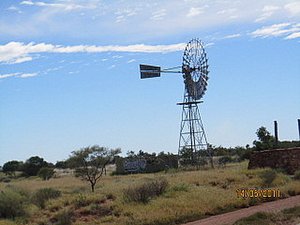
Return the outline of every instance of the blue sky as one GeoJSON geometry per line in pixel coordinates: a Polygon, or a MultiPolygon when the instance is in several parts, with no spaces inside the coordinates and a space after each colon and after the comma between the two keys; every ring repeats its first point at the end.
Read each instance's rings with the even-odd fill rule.
{"type": "Polygon", "coordinates": [[[243,0],[169,0],[161,1],[47,0],[32,0],[26,1],[6,0],[0,2],[0,165],[9,160],[25,160],[34,155],[38,155],[53,162],[67,158],[71,151],[90,145],[96,144],[113,148],[121,147],[123,152],[141,150],[152,152],[167,151],[177,153],[181,108],[175,104],[182,101],[184,89],[182,75],[170,74],[155,79],[139,80],[139,64],[144,63],[171,67],[181,65],[183,49],[188,41],[193,38],[200,38],[205,44],[209,59],[209,85],[201,106],[201,112],[209,142],[216,146],[233,146],[251,144],[256,137],[255,132],[260,126],[265,126],[273,133],[273,121],[277,119],[279,126],[279,139],[284,140],[298,140],[297,121],[300,116],[300,0],[263,0],[254,2],[243,0]]]}

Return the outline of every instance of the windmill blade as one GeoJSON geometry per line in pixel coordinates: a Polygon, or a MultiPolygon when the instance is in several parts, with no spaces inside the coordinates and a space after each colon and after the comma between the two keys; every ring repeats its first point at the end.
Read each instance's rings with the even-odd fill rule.
{"type": "Polygon", "coordinates": [[[207,65],[202,65],[201,68],[201,70],[207,70],[209,66],[207,65]]]}
{"type": "Polygon", "coordinates": [[[160,77],[161,68],[157,66],[148,65],[144,65],[140,64],[140,67],[141,79],[152,78],[156,77],[160,77]]]}
{"type": "Polygon", "coordinates": [[[207,77],[208,80],[208,75],[209,71],[207,70],[205,71],[200,71],[200,72],[202,75],[203,76],[207,77]]]}

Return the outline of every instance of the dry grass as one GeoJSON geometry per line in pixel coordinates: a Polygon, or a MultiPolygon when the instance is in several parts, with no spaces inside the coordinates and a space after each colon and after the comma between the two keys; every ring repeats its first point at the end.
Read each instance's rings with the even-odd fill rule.
{"type": "Polygon", "coordinates": [[[34,177],[26,178],[19,179],[14,182],[11,182],[10,184],[24,189],[33,192],[39,190],[37,189],[46,188],[50,188],[59,189],[63,192],[69,192],[76,189],[84,189],[88,188],[86,182],[80,180],[80,179],[70,176],[66,177],[64,177],[56,178],[45,181],[43,181],[39,178],[34,177]]]}
{"type": "Polygon", "coordinates": [[[12,221],[6,220],[0,220],[0,225],[16,225],[16,223],[12,221]]]}
{"type": "Polygon", "coordinates": [[[257,213],[253,215],[242,219],[233,224],[236,225],[255,225],[259,224],[278,225],[286,225],[299,224],[300,220],[300,207],[293,207],[295,208],[286,209],[280,212],[276,213],[269,213],[263,212],[257,213]]]}
{"type": "MultiPolygon", "coordinates": [[[[164,173],[148,174],[141,174],[122,176],[105,176],[96,187],[95,193],[91,194],[89,184],[77,178],[71,177],[65,177],[52,179],[48,181],[44,181],[36,178],[14,180],[9,185],[24,189],[33,192],[41,188],[49,187],[57,189],[63,193],[62,197],[49,201],[44,210],[39,209],[31,205],[29,208],[29,216],[28,224],[45,224],[65,212],[73,212],[68,216],[72,217],[73,224],[105,224],[109,225],[116,224],[149,224],[179,224],[184,222],[193,220],[251,205],[258,202],[248,199],[237,198],[236,189],[241,188],[261,187],[262,183],[261,175],[266,169],[247,170],[247,162],[231,164],[223,168],[196,171],[164,173]],[[124,199],[123,190],[131,186],[142,184],[150,180],[163,177],[169,182],[169,187],[164,194],[156,198],[150,200],[147,204],[132,202],[128,202],[124,199]]],[[[285,197],[296,194],[300,194],[300,181],[293,180],[280,172],[274,181],[273,186],[280,189],[284,194],[285,197]]],[[[5,188],[8,184],[0,184],[0,190],[5,188]]]]}

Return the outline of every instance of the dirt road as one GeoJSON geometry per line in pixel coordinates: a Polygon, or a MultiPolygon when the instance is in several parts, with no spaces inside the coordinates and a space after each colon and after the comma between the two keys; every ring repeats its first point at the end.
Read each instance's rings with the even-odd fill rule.
{"type": "Polygon", "coordinates": [[[209,217],[210,218],[208,218],[188,223],[184,225],[220,225],[231,224],[242,218],[250,216],[258,212],[275,212],[280,211],[287,208],[291,208],[296,206],[300,206],[300,196],[295,196],[288,198],[279,200],[271,202],[264,203],[260,205],[250,207],[227,213],[209,217]]]}

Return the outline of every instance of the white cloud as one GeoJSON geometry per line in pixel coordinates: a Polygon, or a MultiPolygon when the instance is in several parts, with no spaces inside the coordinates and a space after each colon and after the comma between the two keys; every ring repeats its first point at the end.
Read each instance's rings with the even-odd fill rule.
{"type": "Polygon", "coordinates": [[[228,39],[237,38],[241,36],[241,34],[237,33],[238,34],[233,34],[224,36],[223,40],[224,39],[228,39]]]}
{"type": "Polygon", "coordinates": [[[248,25],[256,21],[262,21],[268,18],[276,19],[277,24],[283,21],[295,21],[297,14],[291,14],[292,12],[296,13],[299,0],[262,0],[257,2],[236,0],[209,0],[192,0],[143,1],[139,0],[135,1],[72,0],[21,0],[19,7],[24,12],[12,18],[4,17],[0,22],[0,31],[1,35],[13,36],[18,40],[33,38],[35,40],[41,40],[45,39],[49,40],[58,36],[63,36],[65,40],[76,37],[77,40],[86,40],[87,37],[92,38],[96,36],[105,42],[106,37],[114,42],[122,40],[122,36],[127,36],[123,43],[128,43],[128,40],[135,41],[148,40],[154,37],[172,37],[182,32],[191,33],[211,31],[212,29],[221,30],[227,26],[232,26],[234,19],[236,25],[242,29],[247,29],[244,25],[248,25]]]}
{"type": "Polygon", "coordinates": [[[294,33],[293,33],[287,36],[285,39],[291,39],[300,38],[300,32],[296,32],[294,33]]]}
{"type": "Polygon", "coordinates": [[[44,71],[43,74],[48,74],[50,72],[57,71],[63,68],[63,66],[59,66],[57,67],[49,68],[44,71]]]}
{"type": "Polygon", "coordinates": [[[39,2],[34,2],[30,0],[31,1],[23,1],[19,4],[23,5],[34,6],[45,7],[49,7],[59,9],[61,9],[65,11],[71,11],[83,9],[92,9],[96,8],[96,5],[91,2],[82,5],[78,4],[75,4],[69,1],[64,2],[60,3],[49,3],[38,1],[39,2]]]}
{"type": "Polygon", "coordinates": [[[220,15],[227,14],[231,14],[237,11],[237,9],[235,8],[231,8],[227,9],[224,9],[217,11],[217,14],[220,15]]]}
{"type": "Polygon", "coordinates": [[[300,27],[299,24],[283,23],[279,23],[281,24],[274,24],[270,26],[265,26],[252,32],[251,35],[254,37],[260,37],[264,38],[269,37],[274,37],[285,36],[290,35],[290,34],[295,32],[300,31],[300,27]]]}
{"type": "Polygon", "coordinates": [[[39,44],[35,45],[32,43],[25,45],[23,43],[17,42],[9,42],[8,44],[4,45],[0,45],[0,62],[5,63],[13,64],[15,63],[19,63],[32,60],[32,57],[27,54],[31,53],[35,53],[44,52],[51,50],[54,46],[52,45],[39,44]]]}
{"type": "Polygon", "coordinates": [[[117,14],[116,21],[114,22],[118,23],[127,21],[128,18],[133,16],[137,14],[138,9],[134,9],[126,8],[127,9],[119,10],[116,12],[115,13],[116,16],[117,14]]]}
{"type": "Polygon", "coordinates": [[[12,11],[20,13],[22,13],[22,11],[17,7],[13,5],[7,8],[8,11],[12,11]]]}
{"type": "Polygon", "coordinates": [[[135,59],[131,59],[126,62],[128,63],[132,63],[136,61],[135,59]]]}
{"type": "MultiPolygon", "coordinates": [[[[88,41],[87,37],[91,40],[100,40],[107,43],[107,41],[128,43],[128,40],[136,42],[140,42],[145,40],[152,41],[156,38],[165,37],[173,37],[183,32],[187,33],[205,35],[206,32],[215,31],[223,32],[228,27],[232,26],[240,28],[236,32],[246,32],[254,21],[264,22],[267,20],[271,23],[272,20],[278,23],[298,21],[299,9],[299,0],[262,0],[257,2],[236,0],[226,0],[222,1],[218,0],[190,0],[182,1],[178,0],[156,1],[130,1],[76,0],[21,0],[19,5],[14,4],[24,12],[20,14],[16,14],[14,18],[4,16],[0,23],[0,33],[7,40],[12,37],[16,40],[52,40],[56,37],[64,37],[64,40],[79,40],[88,41]],[[175,13],[172,9],[176,9],[175,13]]],[[[219,35],[224,37],[224,33],[219,35]]]]}
{"type": "Polygon", "coordinates": [[[149,19],[154,20],[162,20],[165,16],[166,14],[166,10],[164,9],[160,9],[160,10],[153,12],[151,18],[149,19]]]}
{"type": "Polygon", "coordinates": [[[9,74],[0,74],[0,79],[5,79],[6,78],[18,76],[20,73],[11,73],[9,74]]]}
{"type": "Polygon", "coordinates": [[[26,78],[33,77],[38,75],[38,73],[23,73],[17,72],[17,73],[1,74],[0,75],[0,79],[4,79],[12,77],[26,78]]]}
{"type": "Polygon", "coordinates": [[[25,78],[34,77],[38,75],[38,73],[24,73],[19,76],[21,78],[25,78]]]}
{"type": "Polygon", "coordinates": [[[292,14],[299,14],[300,12],[300,3],[299,1],[297,2],[292,2],[285,5],[284,8],[290,12],[292,14]]]}
{"type": "Polygon", "coordinates": [[[265,7],[264,5],[263,12],[272,12],[278,10],[280,7],[272,5],[266,5],[265,7]]]}
{"type": "Polygon", "coordinates": [[[179,51],[183,50],[186,44],[182,43],[167,45],[149,45],[139,44],[123,46],[113,45],[102,46],[88,45],[66,46],[48,44],[42,43],[36,44],[32,42],[28,44],[26,44],[19,42],[10,42],[5,45],[0,45],[0,63],[10,63],[10,64],[23,62],[32,60],[31,54],[42,53],[90,53],[113,52],[129,52],[152,53],[163,53],[170,52],[179,51]]]}
{"type": "Polygon", "coordinates": [[[14,60],[10,62],[7,63],[10,64],[14,64],[21,63],[29,61],[33,60],[31,59],[33,58],[29,56],[25,56],[23,57],[17,58],[14,60]]]}
{"type": "Polygon", "coordinates": [[[19,4],[28,5],[33,5],[35,4],[31,1],[23,1],[19,4]]]}
{"type": "Polygon", "coordinates": [[[263,14],[258,18],[254,21],[257,22],[259,22],[267,19],[273,15],[274,13],[280,9],[280,7],[272,5],[266,5],[262,10],[263,14]]]}
{"type": "Polygon", "coordinates": [[[187,17],[192,17],[197,16],[203,13],[203,9],[199,7],[192,7],[191,9],[190,7],[189,13],[188,11],[187,17]]]}
{"type": "Polygon", "coordinates": [[[110,65],[112,66],[108,67],[109,70],[115,68],[117,66],[115,65],[110,65]]]}
{"type": "Polygon", "coordinates": [[[69,74],[78,74],[79,73],[78,69],[77,71],[71,71],[67,73],[69,74]]]}
{"type": "Polygon", "coordinates": [[[120,23],[125,21],[125,19],[124,15],[119,15],[121,16],[117,16],[116,19],[116,23],[120,23]]]}
{"type": "Polygon", "coordinates": [[[208,48],[214,45],[215,45],[215,43],[211,42],[206,44],[203,46],[208,48]]]}
{"type": "Polygon", "coordinates": [[[123,58],[123,56],[119,55],[115,55],[113,56],[112,57],[112,58],[117,59],[123,58]]]}

